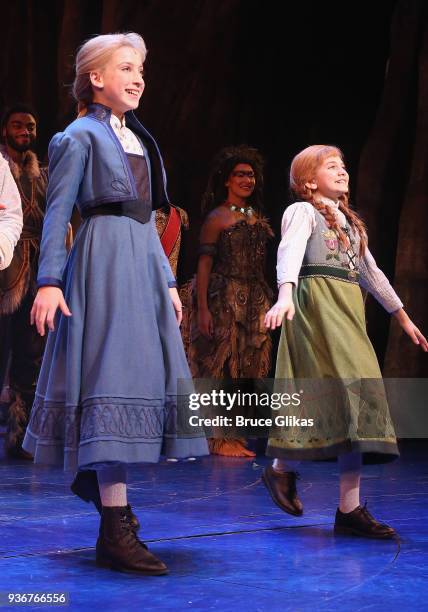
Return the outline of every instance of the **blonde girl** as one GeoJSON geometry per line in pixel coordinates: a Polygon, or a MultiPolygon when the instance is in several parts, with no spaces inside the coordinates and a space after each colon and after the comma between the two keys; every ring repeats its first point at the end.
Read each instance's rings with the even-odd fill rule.
{"type": "Polygon", "coordinates": [[[131,463],[158,462],[161,453],[179,458],[207,454],[206,440],[198,433],[181,437],[177,429],[177,378],[190,379],[180,335],[181,307],[174,277],[159,240],[154,223],[154,210],[169,204],[163,162],[156,142],[134,115],[145,86],[143,75],[147,46],[137,33],[99,35],[83,44],[77,55],[74,92],[80,115],[64,131],[54,136],[49,147],[49,183],[38,278],[39,288],[32,311],[32,319],[41,335],[49,328],[49,336],[24,447],[34,455],[36,463],[61,464],[67,469],[79,469],[71,489],[82,499],[94,502],[102,516],[96,552],[97,565],[139,574],[165,574],[168,568],[137,538],[138,521],[127,501],[126,466],[131,463]],[[84,218],[68,260],[64,245],[67,225],[75,204],[84,218]]]}

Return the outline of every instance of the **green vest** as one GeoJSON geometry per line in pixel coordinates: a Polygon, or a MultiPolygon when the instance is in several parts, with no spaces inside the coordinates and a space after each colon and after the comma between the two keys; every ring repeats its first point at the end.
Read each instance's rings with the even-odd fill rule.
{"type": "Polygon", "coordinates": [[[334,229],[329,228],[323,215],[314,208],[316,226],[308,240],[305,253],[299,274],[299,278],[312,277],[325,277],[338,278],[344,281],[359,284],[359,258],[360,238],[358,233],[347,223],[344,229],[350,240],[350,247],[345,250],[340,242],[337,234],[334,229]]]}

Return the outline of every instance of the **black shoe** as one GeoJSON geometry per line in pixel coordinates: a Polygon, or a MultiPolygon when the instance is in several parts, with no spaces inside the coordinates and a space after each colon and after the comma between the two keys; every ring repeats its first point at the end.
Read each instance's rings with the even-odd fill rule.
{"type": "Polygon", "coordinates": [[[168,573],[166,565],[150,552],[145,544],[139,540],[129,521],[127,507],[103,507],[99,535],[96,546],[96,562],[98,566],[124,572],[145,575],[162,575],[168,573]]]}
{"type": "Polygon", "coordinates": [[[381,539],[390,539],[398,537],[397,533],[394,529],[387,525],[379,522],[370,514],[365,504],[364,506],[359,506],[349,513],[342,513],[338,508],[336,514],[334,528],[334,532],[337,534],[354,535],[362,537],[381,539]]]}
{"type": "Polygon", "coordinates": [[[262,473],[262,479],[272,498],[276,505],[280,507],[284,511],[295,516],[301,516],[303,513],[303,505],[297,494],[296,483],[298,476],[297,472],[285,472],[283,473],[275,471],[272,466],[267,466],[262,473]]]}
{"type": "MultiPolygon", "coordinates": [[[[86,502],[92,502],[101,516],[102,513],[102,505],[99,490],[97,475],[96,470],[85,470],[77,472],[76,476],[70,488],[72,492],[86,502]]],[[[126,507],[130,524],[136,532],[140,529],[140,524],[137,517],[133,512],[129,503],[126,507]]]]}

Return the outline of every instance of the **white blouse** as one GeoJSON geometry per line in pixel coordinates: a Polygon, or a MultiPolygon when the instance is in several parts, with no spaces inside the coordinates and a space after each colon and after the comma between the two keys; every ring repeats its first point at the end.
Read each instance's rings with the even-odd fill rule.
{"type": "Polygon", "coordinates": [[[123,148],[126,153],[134,154],[144,156],[144,151],[138,138],[130,129],[126,127],[125,117],[123,117],[121,121],[115,114],[111,114],[110,123],[123,148]]]}
{"type": "MultiPolygon", "coordinates": [[[[297,287],[299,274],[306,248],[307,242],[316,226],[316,218],[314,206],[306,202],[296,202],[286,209],[282,218],[281,233],[281,241],[278,248],[277,263],[277,279],[278,287],[287,282],[292,283],[297,287]]],[[[383,272],[379,269],[370,251],[366,248],[364,256],[359,258],[360,285],[374,296],[377,301],[390,313],[404,306],[383,272]]],[[[345,215],[338,209],[338,203],[324,198],[323,203],[329,205],[335,214],[340,225],[345,227],[346,221],[345,215]]]]}
{"type": "Polygon", "coordinates": [[[0,270],[8,267],[12,260],[14,248],[21,234],[23,223],[23,218],[20,195],[14,179],[11,173],[8,162],[0,155],[0,203],[6,207],[5,209],[0,209],[0,270]]]}

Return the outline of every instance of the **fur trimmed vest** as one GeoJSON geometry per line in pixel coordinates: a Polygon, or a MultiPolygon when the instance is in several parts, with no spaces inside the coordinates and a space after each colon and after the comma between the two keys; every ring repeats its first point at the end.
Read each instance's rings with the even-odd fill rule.
{"type": "Polygon", "coordinates": [[[12,262],[8,268],[0,272],[0,315],[11,314],[17,310],[28,290],[34,291],[36,279],[41,237],[46,200],[47,178],[47,169],[40,166],[38,159],[32,151],[27,151],[24,156],[24,162],[21,167],[9,157],[4,146],[0,146],[0,153],[8,162],[19,191],[21,197],[24,220],[23,230],[20,239],[16,245],[12,262]]]}

